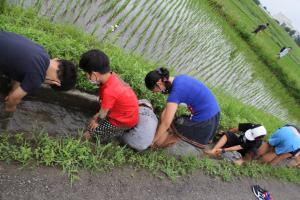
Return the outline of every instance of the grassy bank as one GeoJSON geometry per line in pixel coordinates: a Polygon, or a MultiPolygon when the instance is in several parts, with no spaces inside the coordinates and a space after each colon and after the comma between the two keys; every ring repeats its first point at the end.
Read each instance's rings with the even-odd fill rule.
{"type": "MultiPolygon", "coordinates": [[[[255,53],[257,58],[251,59],[253,64],[260,66],[261,63],[269,68],[269,69],[276,77],[286,89],[291,96],[293,96],[298,104],[300,103],[300,82],[299,78],[300,72],[300,49],[286,31],[281,27],[268,15],[251,0],[230,0],[226,1],[218,0],[206,0],[210,6],[226,23],[221,23],[225,26],[229,25],[238,35],[241,38],[247,43],[248,47],[255,53]],[[287,47],[291,47],[294,49],[288,55],[281,59],[278,59],[278,53],[283,46],[287,47]],[[256,35],[251,32],[260,24],[268,23],[269,22],[270,26],[263,32],[259,33],[256,35]]],[[[235,42],[236,45],[241,47],[240,42],[235,42]]],[[[231,38],[236,37],[232,35],[231,38]]],[[[236,41],[239,39],[232,39],[236,41]]]]}
{"type": "MultiPolygon", "coordinates": [[[[33,140],[25,140],[21,133],[15,136],[10,136],[1,134],[0,139],[0,160],[8,162],[18,162],[22,164],[37,164],[60,167],[70,175],[71,180],[76,179],[76,174],[79,169],[105,170],[127,164],[148,169],[155,174],[160,175],[164,174],[173,179],[197,169],[201,169],[208,174],[216,176],[221,176],[225,180],[229,180],[236,176],[263,177],[270,176],[290,181],[296,183],[300,184],[300,177],[299,170],[288,169],[284,168],[276,168],[258,165],[254,163],[241,167],[237,167],[229,163],[223,162],[218,162],[208,159],[198,160],[192,157],[188,157],[180,159],[168,156],[163,151],[148,151],[142,154],[138,154],[129,149],[110,144],[106,145],[94,144],[83,142],[79,139],[71,138],[65,138],[59,139],[51,138],[44,134],[38,134],[33,140]]],[[[131,85],[136,92],[139,98],[149,98],[155,106],[157,111],[161,110],[164,104],[164,97],[161,95],[154,95],[145,88],[143,81],[145,74],[156,66],[155,64],[144,60],[141,56],[127,53],[122,49],[112,45],[99,43],[95,38],[80,31],[71,26],[67,25],[54,24],[45,19],[38,18],[36,13],[31,10],[27,11],[14,7],[6,7],[0,15],[0,29],[15,32],[26,36],[44,46],[53,57],[61,57],[73,60],[77,62],[81,54],[87,50],[93,48],[100,48],[109,55],[113,70],[120,74],[123,79],[131,85]]],[[[214,90],[222,110],[222,116],[221,125],[223,129],[236,126],[238,122],[254,122],[261,123],[265,125],[269,133],[283,125],[282,121],[253,107],[247,106],[232,97],[224,95],[220,91],[214,90]]],[[[79,72],[77,88],[85,91],[92,92],[96,89],[86,81],[83,72],[79,72]]]]}
{"type": "Polygon", "coordinates": [[[71,182],[81,178],[76,175],[80,169],[84,169],[96,171],[104,171],[125,165],[131,165],[137,169],[142,168],[147,169],[155,175],[162,178],[165,176],[173,180],[179,177],[190,173],[196,170],[203,170],[206,174],[220,177],[225,181],[231,181],[236,177],[247,176],[245,177],[258,178],[273,177],[295,183],[300,184],[300,169],[290,169],[283,167],[273,167],[257,164],[253,162],[240,167],[224,161],[219,162],[206,158],[200,160],[190,156],[183,157],[179,159],[170,156],[161,151],[147,151],[141,154],[137,153],[130,149],[111,144],[101,145],[97,142],[93,144],[89,142],[82,142],[81,138],[62,138],[58,139],[50,138],[45,134],[38,134],[32,140],[26,140],[22,134],[18,134],[12,136],[0,134],[0,160],[7,162],[21,163],[23,165],[42,165],[62,168],[64,172],[68,174],[71,182]]]}

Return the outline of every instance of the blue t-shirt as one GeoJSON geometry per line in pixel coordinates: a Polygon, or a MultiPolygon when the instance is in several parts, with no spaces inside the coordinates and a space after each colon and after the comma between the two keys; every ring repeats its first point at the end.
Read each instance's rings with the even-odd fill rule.
{"type": "Polygon", "coordinates": [[[180,76],[175,76],[170,93],[168,97],[167,102],[171,102],[179,104],[184,102],[188,107],[192,114],[192,120],[201,122],[207,120],[211,118],[219,112],[221,111],[215,97],[209,89],[208,87],[198,80],[186,75],[178,75],[180,76]]]}
{"type": "Polygon", "coordinates": [[[45,80],[46,72],[49,66],[50,61],[50,57],[43,47],[35,43],[29,39],[20,35],[10,32],[0,31],[0,71],[2,72],[11,79],[19,82],[22,89],[28,93],[33,92],[38,89],[45,80]]]}
{"type": "Polygon", "coordinates": [[[277,155],[279,155],[285,153],[290,153],[295,151],[299,149],[300,147],[300,134],[294,132],[292,128],[288,127],[285,126],[276,130],[271,136],[269,140],[269,144],[274,147],[275,147],[275,151],[277,155]]]}

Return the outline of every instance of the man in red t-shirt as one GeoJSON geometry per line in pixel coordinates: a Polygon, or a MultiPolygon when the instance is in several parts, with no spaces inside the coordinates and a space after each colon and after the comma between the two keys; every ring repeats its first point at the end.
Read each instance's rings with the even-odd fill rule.
{"type": "Polygon", "coordinates": [[[86,72],[87,77],[91,83],[99,85],[99,91],[100,111],[93,116],[88,126],[88,131],[84,133],[85,138],[90,139],[92,135],[98,135],[103,143],[113,138],[120,136],[127,130],[132,128],[138,123],[138,100],[134,92],[130,86],[122,80],[114,73],[110,71],[109,60],[106,54],[99,50],[90,50],[82,55],[80,61],[79,65],[82,70],[86,72]]]}

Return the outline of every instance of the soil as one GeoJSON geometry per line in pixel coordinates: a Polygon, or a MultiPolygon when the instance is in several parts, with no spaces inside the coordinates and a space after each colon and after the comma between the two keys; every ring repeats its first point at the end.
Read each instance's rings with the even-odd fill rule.
{"type": "Polygon", "coordinates": [[[59,169],[51,167],[28,167],[20,168],[19,165],[0,163],[0,200],[72,200],[127,199],[136,200],[145,199],[189,199],[240,200],[255,200],[256,198],[251,190],[251,185],[258,184],[268,190],[271,194],[274,200],[290,200],[299,199],[300,193],[300,187],[297,185],[273,179],[264,179],[256,180],[244,178],[230,182],[224,182],[218,178],[215,178],[205,175],[200,171],[195,172],[191,175],[179,178],[174,182],[166,178],[161,179],[144,170],[136,170],[129,166],[119,168],[106,172],[95,172],[81,171],[79,175],[80,179],[71,184],[67,176],[59,169]]]}

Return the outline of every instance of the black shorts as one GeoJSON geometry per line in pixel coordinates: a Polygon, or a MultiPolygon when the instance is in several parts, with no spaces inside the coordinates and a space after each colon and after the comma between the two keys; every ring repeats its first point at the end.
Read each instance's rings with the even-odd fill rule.
{"type": "Polygon", "coordinates": [[[131,128],[117,127],[113,125],[107,120],[106,119],[104,120],[98,120],[99,126],[94,129],[94,131],[90,131],[90,135],[91,134],[95,137],[99,137],[100,141],[103,142],[108,142],[113,138],[119,137],[123,135],[125,132],[126,131],[130,129],[131,128]]]}
{"type": "Polygon", "coordinates": [[[300,148],[292,152],[290,152],[294,157],[299,151],[300,153],[300,148]]]}
{"type": "Polygon", "coordinates": [[[202,122],[196,122],[191,120],[190,117],[186,116],[182,116],[175,119],[172,124],[172,127],[177,135],[183,140],[197,147],[201,148],[205,148],[205,146],[214,136],[218,128],[220,119],[220,113],[218,113],[210,119],[202,122]]]}

